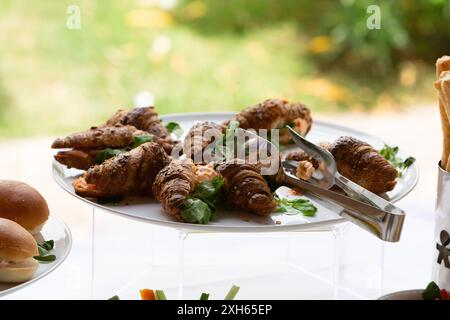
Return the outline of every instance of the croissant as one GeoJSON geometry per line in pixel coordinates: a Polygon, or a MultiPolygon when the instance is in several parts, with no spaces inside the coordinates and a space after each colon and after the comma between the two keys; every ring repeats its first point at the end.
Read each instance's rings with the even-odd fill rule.
{"type": "MultiPolygon", "coordinates": [[[[310,110],[304,105],[300,103],[292,103],[286,100],[278,99],[268,99],[260,103],[246,109],[237,114],[233,120],[239,121],[239,127],[243,129],[253,129],[257,130],[262,129],[280,129],[280,143],[289,143],[291,139],[288,131],[284,128],[285,125],[290,125],[298,132],[303,135],[305,135],[310,131],[312,124],[312,120],[310,110]]],[[[224,124],[227,125],[229,121],[224,124]]]]}
{"type": "Polygon", "coordinates": [[[136,136],[149,135],[149,133],[137,129],[136,127],[128,125],[114,125],[116,126],[93,127],[89,130],[72,134],[64,138],[59,138],[54,141],[51,148],[59,149],[63,148],[86,149],[100,149],[108,147],[111,148],[123,148],[133,144],[133,138],[136,136]]]}
{"type": "Polygon", "coordinates": [[[393,166],[370,145],[353,137],[339,137],[332,145],[330,150],[336,161],[337,169],[341,174],[354,182],[371,191],[378,194],[390,191],[396,186],[397,169],[393,166]]]}
{"type": "Polygon", "coordinates": [[[161,146],[153,142],[149,142],[127,152],[107,160],[100,165],[96,165],[85,172],[83,176],[74,181],[73,185],[77,194],[84,197],[92,197],[97,198],[132,195],[152,195],[152,186],[155,178],[159,171],[165,167],[170,161],[170,157],[166,154],[161,146]]]}
{"type": "Polygon", "coordinates": [[[204,153],[208,146],[213,146],[215,139],[222,136],[225,128],[223,125],[212,122],[202,122],[194,125],[188,132],[184,142],[184,146],[186,155],[192,159],[196,163],[206,163],[204,153]]]}
{"type": "Polygon", "coordinates": [[[106,123],[107,126],[112,126],[117,124],[126,125],[131,125],[141,130],[146,131],[160,138],[165,140],[170,141],[170,134],[166,127],[163,126],[155,109],[152,105],[148,107],[143,107],[135,108],[131,110],[118,110],[106,123]]]}
{"type": "Polygon", "coordinates": [[[164,211],[168,213],[171,216],[181,221],[183,220],[180,212],[180,208],[186,198],[194,189],[195,184],[194,165],[191,161],[174,160],[159,172],[155,179],[153,186],[153,192],[155,199],[161,203],[164,211]]]}
{"type": "Polygon", "coordinates": [[[58,162],[70,168],[74,168],[82,170],[87,170],[92,166],[96,164],[96,157],[99,150],[88,150],[79,149],[75,150],[59,151],[54,157],[58,162]]]}
{"type": "Polygon", "coordinates": [[[226,201],[235,207],[253,213],[264,216],[268,215],[274,211],[276,207],[276,203],[273,198],[269,186],[260,173],[259,168],[241,160],[233,159],[220,164],[216,167],[216,171],[221,174],[224,180],[224,184],[222,188],[223,194],[226,201]]]}

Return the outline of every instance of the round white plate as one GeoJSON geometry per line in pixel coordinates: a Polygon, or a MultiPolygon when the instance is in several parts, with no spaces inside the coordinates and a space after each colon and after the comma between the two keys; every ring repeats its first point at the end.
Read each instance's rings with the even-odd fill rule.
{"type": "Polygon", "coordinates": [[[37,271],[32,279],[26,282],[17,284],[4,283],[0,283],[0,297],[26,287],[48,275],[61,265],[67,257],[71,249],[72,243],[72,239],[70,231],[62,220],[52,215],[50,215],[40,234],[36,235],[35,238],[38,243],[42,243],[43,241],[54,240],[55,244],[54,248],[50,253],[56,256],[56,261],[45,263],[40,263],[37,271]]]}
{"type": "MultiPolygon", "coordinates": [[[[80,175],[82,171],[66,168],[57,162],[53,160],[53,177],[58,184],[72,195],[90,204],[101,208],[109,212],[145,222],[172,227],[187,231],[220,232],[263,232],[286,231],[297,231],[309,229],[318,229],[346,221],[337,214],[337,208],[323,201],[312,200],[319,209],[314,217],[305,217],[301,215],[274,214],[268,217],[261,217],[254,215],[240,212],[224,211],[219,212],[217,220],[213,221],[206,225],[184,223],[176,221],[163,212],[159,203],[149,198],[128,198],[120,203],[108,205],[102,205],[76,195],[72,186],[73,179],[80,175]]],[[[353,136],[369,143],[378,149],[383,147],[384,142],[380,139],[355,130],[336,125],[315,121],[312,129],[307,138],[313,142],[327,141],[333,142],[336,138],[345,135],[353,136]]],[[[164,122],[173,121],[179,123],[186,133],[193,124],[200,121],[208,121],[221,122],[231,118],[234,113],[187,113],[162,116],[164,122]]],[[[408,194],[416,185],[418,178],[418,168],[413,164],[399,179],[395,189],[384,196],[391,201],[397,201],[408,194]]],[[[289,197],[294,197],[287,188],[283,187],[278,192],[289,197]]],[[[282,152],[286,152],[296,147],[291,146],[282,152]]],[[[400,154],[401,158],[408,155],[400,154]]]]}

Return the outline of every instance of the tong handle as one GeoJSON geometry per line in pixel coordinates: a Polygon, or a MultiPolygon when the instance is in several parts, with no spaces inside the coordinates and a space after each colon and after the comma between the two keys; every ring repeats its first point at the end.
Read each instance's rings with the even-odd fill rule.
{"type": "Polygon", "coordinates": [[[319,196],[330,200],[341,206],[345,209],[342,215],[354,223],[370,232],[382,240],[390,242],[395,242],[399,241],[404,220],[405,215],[403,211],[400,213],[389,212],[383,209],[370,205],[333,191],[321,188],[305,181],[287,175],[283,175],[283,183],[289,186],[306,190],[311,192],[319,196]]]}
{"type": "Polygon", "coordinates": [[[381,197],[362,187],[354,182],[343,176],[340,173],[336,172],[335,177],[335,184],[343,190],[344,190],[346,194],[353,198],[358,200],[372,205],[386,211],[393,213],[400,214],[404,214],[404,211],[381,197]]]}

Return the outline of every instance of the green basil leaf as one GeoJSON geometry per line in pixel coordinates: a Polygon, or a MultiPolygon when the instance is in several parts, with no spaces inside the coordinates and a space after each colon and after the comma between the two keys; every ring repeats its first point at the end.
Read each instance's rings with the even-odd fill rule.
{"type": "Polygon", "coordinates": [[[403,164],[405,168],[407,168],[413,164],[416,160],[414,157],[408,157],[408,158],[404,160],[403,164]]]}
{"type": "Polygon", "coordinates": [[[216,177],[211,180],[200,183],[195,189],[192,195],[194,197],[201,199],[206,202],[214,204],[217,196],[220,192],[223,184],[224,183],[223,178],[219,177],[216,177]]]}
{"type": "Polygon", "coordinates": [[[438,285],[434,282],[430,282],[422,294],[423,299],[426,300],[435,300],[440,298],[440,289],[438,285]]]}
{"type": "Polygon", "coordinates": [[[43,247],[39,245],[38,244],[38,248],[39,256],[44,256],[49,254],[48,250],[43,247]]]}
{"type": "Polygon", "coordinates": [[[132,148],[135,148],[145,143],[153,141],[153,136],[151,135],[142,135],[138,136],[134,136],[133,139],[133,144],[132,148]]]}
{"type": "Polygon", "coordinates": [[[396,145],[396,147],[391,147],[387,145],[383,145],[385,146],[380,150],[379,151],[380,155],[381,155],[395,167],[398,171],[398,176],[402,176],[405,170],[413,164],[416,160],[414,157],[409,157],[404,160],[397,156],[399,149],[396,145]]]}
{"type": "Polygon", "coordinates": [[[194,198],[189,196],[185,200],[180,208],[181,216],[186,222],[193,223],[207,224],[210,220],[212,216],[212,212],[208,204],[198,198],[194,198]]]}
{"type": "Polygon", "coordinates": [[[181,127],[178,123],[174,122],[168,122],[165,126],[169,132],[175,134],[178,138],[182,135],[183,131],[181,127]]]}
{"type": "Polygon", "coordinates": [[[34,259],[39,261],[46,262],[51,262],[56,260],[56,256],[54,255],[38,255],[40,256],[35,256],[34,259]]]}
{"type": "Polygon", "coordinates": [[[283,198],[284,199],[275,198],[278,203],[276,210],[275,208],[275,213],[284,213],[288,215],[295,215],[300,213],[305,216],[310,217],[316,216],[317,208],[311,203],[310,199],[300,198],[290,200],[283,198]]]}
{"type": "Polygon", "coordinates": [[[118,155],[119,155],[125,151],[119,149],[115,149],[107,148],[100,151],[96,154],[95,161],[98,164],[100,164],[109,159],[118,155]]]}
{"type": "Polygon", "coordinates": [[[54,240],[47,240],[49,241],[45,241],[39,245],[42,247],[46,250],[49,251],[53,249],[54,247],[54,240]]]}

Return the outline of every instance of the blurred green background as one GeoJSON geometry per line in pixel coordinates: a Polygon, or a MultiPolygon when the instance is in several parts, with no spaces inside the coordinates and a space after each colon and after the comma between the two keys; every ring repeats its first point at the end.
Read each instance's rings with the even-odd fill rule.
{"type": "Polygon", "coordinates": [[[432,86],[436,58],[450,51],[450,0],[387,1],[319,0],[315,1],[297,0],[133,0],[126,1],[91,0],[0,0],[0,137],[67,133],[101,123],[119,107],[130,108],[137,103],[153,100],[160,114],[193,111],[214,111],[239,110],[269,97],[279,97],[305,102],[315,112],[345,112],[351,110],[406,110],[418,104],[433,101],[435,94],[432,86]],[[368,4],[380,5],[381,11],[381,30],[369,30],[366,26],[368,4]],[[78,5],[81,11],[81,29],[71,30],[66,27],[68,5],[78,5]]]}

